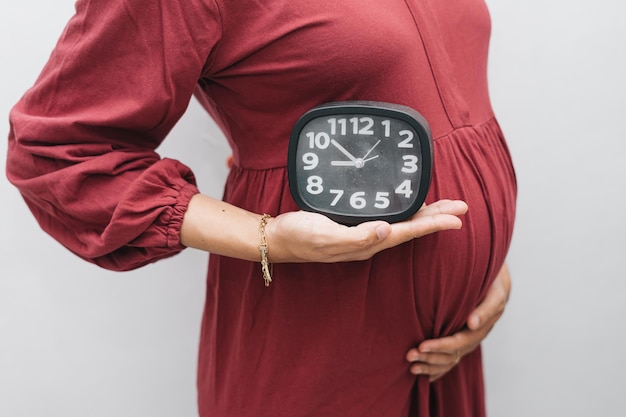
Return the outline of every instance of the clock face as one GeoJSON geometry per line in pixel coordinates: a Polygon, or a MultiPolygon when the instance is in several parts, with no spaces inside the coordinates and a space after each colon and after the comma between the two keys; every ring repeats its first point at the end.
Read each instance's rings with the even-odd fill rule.
{"type": "Polygon", "coordinates": [[[424,118],[414,110],[400,105],[376,102],[343,102],[326,104],[312,109],[300,118],[293,130],[289,147],[288,166],[290,190],[295,200],[302,209],[321,213],[340,223],[351,225],[377,219],[393,222],[404,220],[416,212],[424,202],[430,182],[432,165],[432,140],[429,127],[424,118]]]}

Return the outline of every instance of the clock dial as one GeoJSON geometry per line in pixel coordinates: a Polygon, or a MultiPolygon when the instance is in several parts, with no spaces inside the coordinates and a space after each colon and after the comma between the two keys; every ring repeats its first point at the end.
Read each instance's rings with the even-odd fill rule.
{"type": "Polygon", "coordinates": [[[409,108],[392,104],[375,102],[346,102],[326,104],[307,112],[294,127],[289,148],[289,179],[292,195],[301,208],[322,213],[335,220],[345,224],[356,224],[369,220],[380,219],[393,222],[405,219],[417,211],[423,202],[430,182],[432,142],[428,125],[421,115],[409,108]]]}

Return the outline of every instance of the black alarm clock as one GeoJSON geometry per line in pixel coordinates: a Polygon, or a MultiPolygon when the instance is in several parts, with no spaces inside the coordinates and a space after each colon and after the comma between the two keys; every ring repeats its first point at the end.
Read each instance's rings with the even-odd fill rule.
{"type": "Polygon", "coordinates": [[[346,225],[355,225],[366,221],[379,220],[394,222],[405,220],[414,214],[423,205],[431,181],[433,148],[431,131],[424,117],[411,108],[397,104],[367,101],[349,101],[323,104],[308,111],[299,119],[292,130],[288,153],[288,175],[291,194],[301,209],[324,214],[333,220],[346,225]]]}

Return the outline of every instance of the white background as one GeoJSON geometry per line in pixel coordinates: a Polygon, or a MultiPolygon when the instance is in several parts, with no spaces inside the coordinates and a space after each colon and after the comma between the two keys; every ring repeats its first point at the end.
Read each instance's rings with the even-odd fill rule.
{"type": "MultiPolygon", "coordinates": [[[[626,256],[626,155],[624,115],[626,111],[626,8],[620,0],[525,0],[487,0],[494,20],[489,78],[493,104],[510,145],[519,178],[518,220],[509,260],[514,282],[512,296],[505,314],[485,344],[489,416],[591,416],[614,417],[626,415],[626,324],[626,274],[623,267],[626,256]]],[[[195,417],[195,372],[198,332],[204,299],[206,254],[191,249],[172,259],[125,274],[101,270],[74,257],[39,229],[16,190],[1,176],[0,187],[0,416],[119,417],[195,417]]],[[[34,81],[74,7],[71,0],[3,0],[0,6],[0,110],[0,136],[7,137],[9,109],[34,81]]],[[[226,170],[227,146],[211,122],[194,103],[161,149],[162,155],[178,158],[193,168],[204,192],[219,198],[226,170]]],[[[4,172],[5,139],[0,140],[0,169],[4,172]]]]}

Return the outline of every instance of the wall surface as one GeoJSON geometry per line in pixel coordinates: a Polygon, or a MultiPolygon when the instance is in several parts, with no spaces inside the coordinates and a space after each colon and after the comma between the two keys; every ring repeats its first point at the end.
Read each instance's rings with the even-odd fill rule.
{"type": "MultiPolygon", "coordinates": [[[[626,415],[625,355],[626,275],[624,268],[626,225],[626,123],[626,28],[623,24],[624,3],[617,0],[488,1],[494,22],[489,76],[493,104],[509,142],[517,170],[520,190],[517,226],[509,260],[515,286],[506,313],[484,344],[489,409],[491,417],[588,416],[616,417],[626,415]]],[[[41,231],[15,189],[1,176],[0,185],[2,223],[0,237],[0,415],[13,417],[48,416],[184,417],[195,415],[195,374],[198,331],[203,304],[206,254],[192,250],[154,265],[123,274],[104,271],[77,259],[41,231]]],[[[73,1],[15,0],[0,3],[0,115],[0,134],[6,138],[8,110],[34,81],[73,9],[73,1]]],[[[219,198],[226,170],[227,146],[213,123],[194,102],[160,150],[161,154],[180,159],[194,169],[203,192],[219,198]]],[[[0,156],[6,153],[6,140],[0,140],[0,156]]],[[[1,157],[0,170],[4,173],[5,161],[1,157]]]]}
{"type": "Polygon", "coordinates": [[[514,156],[520,187],[518,221],[509,260],[514,278],[514,289],[508,310],[486,344],[486,364],[491,416],[626,416],[626,356],[622,353],[626,340],[626,270],[624,262],[626,251],[626,130],[626,26],[622,23],[626,5],[618,0],[583,1],[579,0],[527,1],[489,0],[493,23],[490,74],[492,99],[514,156]]]}

